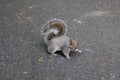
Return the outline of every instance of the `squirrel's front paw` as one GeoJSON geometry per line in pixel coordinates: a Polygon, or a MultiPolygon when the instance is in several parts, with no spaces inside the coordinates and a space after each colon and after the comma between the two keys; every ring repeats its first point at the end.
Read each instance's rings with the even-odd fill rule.
{"type": "Polygon", "coordinates": [[[76,49],[74,50],[80,53],[82,53],[82,50],[76,49]]]}
{"type": "Polygon", "coordinates": [[[68,56],[66,56],[67,59],[72,59],[68,56]]]}
{"type": "Polygon", "coordinates": [[[52,54],[53,56],[57,56],[57,54],[52,54]]]}

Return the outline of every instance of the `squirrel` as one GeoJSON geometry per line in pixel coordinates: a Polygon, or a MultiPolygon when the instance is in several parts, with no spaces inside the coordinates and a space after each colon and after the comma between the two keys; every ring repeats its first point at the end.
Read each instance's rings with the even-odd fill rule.
{"type": "Polygon", "coordinates": [[[73,51],[81,53],[82,51],[78,49],[78,46],[77,41],[76,41],[72,39],[66,35],[67,31],[67,26],[65,22],[63,20],[54,18],[54,19],[49,20],[45,23],[41,29],[41,32],[44,38],[45,43],[47,46],[48,52],[53,55],[55,56],[58,55],[54,53],[58,51],[62,51],[62,52],[68,60],[69,59],[70,59],[69,55],[70,51],[73,51]]]}

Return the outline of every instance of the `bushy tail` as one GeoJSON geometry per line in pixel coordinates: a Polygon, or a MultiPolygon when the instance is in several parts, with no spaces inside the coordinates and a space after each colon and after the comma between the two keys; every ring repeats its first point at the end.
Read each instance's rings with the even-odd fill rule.
{"type": "Polygon", "coordinates": [[[65,35],[67,31],[67,26],[63,20],[54,18],[55,19],[52,19],[46,22],[43,27],[42,26],[41,32],[44,36],[46,39],[47,40],[49,40],[53,38],[54,37],[58,36],[65,35]]]}

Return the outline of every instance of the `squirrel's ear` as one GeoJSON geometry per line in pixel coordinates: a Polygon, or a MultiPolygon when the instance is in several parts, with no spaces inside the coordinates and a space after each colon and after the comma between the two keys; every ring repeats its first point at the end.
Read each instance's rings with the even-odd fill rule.
{"type": "Polygon", "coordinates": [[[73,45],[73,41],[74,40],[70,39],[70,44],[73,45]]]}

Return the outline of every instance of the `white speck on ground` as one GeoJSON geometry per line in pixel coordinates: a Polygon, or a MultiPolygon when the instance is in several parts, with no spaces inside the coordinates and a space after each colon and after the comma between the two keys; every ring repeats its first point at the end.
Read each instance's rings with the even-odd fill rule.
{"type": "Polygon", "coordinates": [[[34,8],[30,6],[29,8],[31,9],[34,8]]]}
{"type": "Polygon", "coordinates": [[[23,72],[23,74],[27,74],[29,72],[23,72]]]}
{"type": "Polygon", "coordinates": [[[76,68],[76,66],[73,66],[73,68],[76,68]]]}
{"type": "Polygon", "coordinates": [[[65,12],[65,8],[63,8],[62,11],[65,12]]]}
{"type": "Polygon", "coordinates": [[[101,77],[101,80],[105,80],[105,77],[101,77]]]}
{"type": "Polygon", "coordinates": [[[114,75],[114,74],[110,73],[111,78],[109,79],[113,79],[117,77],[114,75]]]}
{"type": "Polygon", "coordinates": [[[27,8],[32,9],[36,7],[38,6],[36,5],[32,5],[34,6],[30,6],[27,8]]]}
{"type": "Polygon", "coordinates": [[[78,23],[81,24],[82,24],[82,21],[81,21],[74,19],[73,20],[73,21],[78,23]]]}
{"type": "Polygon", "coordinates": [[[52,67],[51,66],[51,70],[54,70],[56,68],[52,67]]]}
{"type": "Polygon", "coordinates": [[[92,52],[94,52],[90,49],[89,48],[85,49],[85,51],[92,52]]]}
{"type": "Polygon", "coordinates": [[[85,14],[85,17],[89,17],[87,16],[94,17],[106,15],[110,12],[109,11],[105,11],[102,10],[98,11],[92,11],[85,14]]]}

